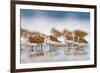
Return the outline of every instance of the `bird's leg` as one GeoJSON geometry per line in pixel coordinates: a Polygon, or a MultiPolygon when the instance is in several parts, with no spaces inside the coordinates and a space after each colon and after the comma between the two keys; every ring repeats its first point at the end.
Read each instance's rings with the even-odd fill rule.
{"type": "Polygon", "coordinates": [[[41,50],[39,51],[42,51],[42,44],[40,44],[40,48],[41,50]]]}
{"type": "Polygon", "coordinates": [[[49,52],[51,52],[51,44],[49,44],[49,52]]]}
{"type": "Polygon", "coordinates": [[[31,46],[31,50],[33,53],[34,49],[33,51],[33,46],[31,46]]]}
{"type": "Polygon", "coordinates": [[[70,53],[70,47],[71,47],[69,42],[68,46],[68,50],[70,53]]]}

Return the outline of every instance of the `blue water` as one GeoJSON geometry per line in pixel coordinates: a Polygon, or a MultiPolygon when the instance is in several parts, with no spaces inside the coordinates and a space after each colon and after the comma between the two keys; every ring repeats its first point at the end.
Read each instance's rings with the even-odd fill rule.
{"type": "Polygon", "coordinates": [[[59,56],[62,60],[65,56],[64,53],[64,49],[62,48],[60,48],[59,51],[59,56]]]}
{"type": "MultiPolygon", "coordinates": [[[[21,61],[24,61],[22,60],[26,61],[25,60],[30,61],[30,59],[28,55],[29,54],[29,50],[32,48],[28,47],[30,48],[27,48],[27,50],[22,50],[21,53],[21,61]]],[[[64,52],[65,52],[64,48],[59,48],[56,52],[60,53],[59,54],[55,56],[62,60],[64,60],[66,56],[67,59],[67,57],[64,52]]],[[[43,52],[48,52],[49,50],[49,46],[46,44],[44,44],[43,47],[43,52]]],[[[88,45],[88,48],[85,48],[88,53],[86,56],[88,56],[89,59],[90,55],[90,50],[88,45]]],[[[43,58],[38,56],[37,57],[37,58],[41,58],[42,62],[43,62],[43,58]]],[[[34,60],[34,56],[32,60],[33,62],[34,60]]],[[[34,47],[33,49],[35,49],[34,47]]],[[[68,58],[70,58],[69,56],[68,58]]],[[[48,56],[47,55],[47,57],[48,57],[48,56]]],[[[71,57],[72,57],[72,56],[71,55],[71,57]]],[[[80,58],[79,59],[80,61],[80,58]]],[[[45,59],[44,58],[44,60],[45,60],[45,59]]]]}

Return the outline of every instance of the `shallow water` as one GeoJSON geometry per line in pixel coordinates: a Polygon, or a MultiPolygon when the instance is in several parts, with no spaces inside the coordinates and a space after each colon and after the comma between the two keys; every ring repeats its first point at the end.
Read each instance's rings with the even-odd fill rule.
{"type": "MultiPolygon", "coordinates": [[[[31,57],[29,56],[30,52],[30,47],[27,47],[27,49],[21,50],[21,57],[20,55],[21,59],[21,63],[36,63],[40,62],[38,63],[43,62],[50,62],[65,61],[78,61],[85,60],[89,60],[89,50],[90,52],[89,48],[84,48],[84,51],[79,51],[78,53],[74,51],[76,50],[72,49],[69,51],[63,48],[56,48],[56,50],[52,52],[48,52],[49,50],[49,46],[47,45],[43,45],[43,50],[42,50],[44,53],[44,55],[38,56],[33,56],[31,57]]],[[[34,47],[33,49],[35,49],[34,47]]]]}

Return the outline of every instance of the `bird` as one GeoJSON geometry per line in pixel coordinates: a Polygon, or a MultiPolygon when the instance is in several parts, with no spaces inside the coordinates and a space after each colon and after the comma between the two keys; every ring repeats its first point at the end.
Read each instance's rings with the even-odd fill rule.
{"type": "Polygon", "coordinates": [[[46,43],[52,43],[50,44],[59,43],[62,41],[59,41],[55,36],[54,38],[51,34],[50,36],[47,36],[46,39],[46,43]]]}

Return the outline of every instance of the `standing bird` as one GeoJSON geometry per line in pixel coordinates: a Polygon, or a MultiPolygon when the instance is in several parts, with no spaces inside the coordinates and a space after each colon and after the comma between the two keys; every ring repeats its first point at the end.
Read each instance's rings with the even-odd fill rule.
{"type": "Polygon", "coordinates": [[[60,43],[60,41],[56,38],[50,35],[51,36],[47,36],[45,40],[45,41],[49,46],[49,50],[50,52],[55,50],[55,44],[60,43]]]}

